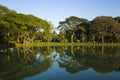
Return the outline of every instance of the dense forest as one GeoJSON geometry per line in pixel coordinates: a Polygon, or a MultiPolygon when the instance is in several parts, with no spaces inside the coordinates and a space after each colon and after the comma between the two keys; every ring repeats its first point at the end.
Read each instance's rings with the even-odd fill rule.
{"type": "Polygon", "coordinates": [[[60,21],[57,28],[55,30],[53,27],[51,22],[44,20],[35,16],[31,14],[27,14],[17,13],[17,12],[6,7],[7,6],[0,5],[0,43],[8,43],[6,44],[13,43],[22,43],[26,44],[38,41],[41,42],[72,42],[91,43],[120,43],[120,17],[114,17],[114,18],[110,16],[99,16],[90,21],[84,18],[80,18],[75,16],[71,16],[65,19],[65,21],[60,21]],[[58,31],[59,33],[55,32],[58,31]]]}

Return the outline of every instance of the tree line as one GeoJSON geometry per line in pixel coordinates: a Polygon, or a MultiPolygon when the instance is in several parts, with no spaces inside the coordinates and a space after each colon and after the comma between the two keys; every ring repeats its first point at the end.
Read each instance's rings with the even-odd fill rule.
{"type": "Polygon", "coordinates": [[[1,43],[5,42],[9,44],[10,42],[19,43],[23,43],[25,44],[37,41],[42,42],[72,42],[93,43],[97,42],[98,43],[119,43],[120,41],[120,17],[114,17],[114,18],[110,16],[99,16],[94,19],[90,21],[84,18],[80,18],[75,16],[71,16],[65,19],[65,21],[60,21],[58,27],[56,28],[59,32],[59,34],[54,31],[53,28],[52,23],[37,17],[31,14],[27,14],[17,13],[17,12],[6,7],[2,5],[0,5],[0,41],[1,43]]]}
{"type": "Polygon", "coordinates": [[[120,42],[120,17],[115,17],[115,18],[108,16],[99,16],[92,20],[93,21],[88,21],[87,19],[81,18],[75,16],[71,16],[71,17],[65,19],[65,21],[61,21],[59,24],[58,29],[60,30],[60,34],[59,35],[61,38],[60,42],[61,41],[77,42],[92,42],[96,43],[94,42],[103,43],[114,43],[112,42],[116,43],[120,42]]]}
{"type": "Polygon", "coordinates": [[[28,14],[28,15],[15,12],[14,10],[11,10],[4,6],[0,5],[0,42],[4,42],[11,43],[9,42],[22,43],[29,43],[34,42],[34,41],[39,39],[40,40],[46,41],[50,41],[51,39],[50,35],[51,31],[50,32],[51,28],[51,23],[45,20],[39,18],[31,14],[28,14]]]}

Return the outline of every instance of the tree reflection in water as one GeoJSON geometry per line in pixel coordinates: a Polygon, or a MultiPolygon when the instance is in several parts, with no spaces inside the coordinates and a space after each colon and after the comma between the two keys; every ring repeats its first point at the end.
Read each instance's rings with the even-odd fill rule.
{"type": "Polygon", "coordinates": [[[1,63],[0,64],[0,78],[4,80],[20,80],[24,78],[25,77],[34,75],[38,73],[44,72],[45,71],[51,66],[52,62],[51,58],[47,57],[45,53],[43,51],[42,55],[40,49],[36,48],[29,47],[31,48],[25,47],[21,47],[23,48],[12,48],[12,51],[11,48],[8,48],[0,49],[0,54],[1,52],[0,59],[1,63]],[[8,55],[10,59],[8,63],[8,57],[7,59],[8,55]],[[39,56],[37,55],[40,54],[39,56]]]}
{"type": "Polygon", "coordinates": [[[88,68],[92,68],[97,72],[102,73],[106,73],[114,71],[118,71],[119,73],[120,69],[120,51],[119,47],[104,47],[104,50],[103,47],[79,47],[81,48],[74,47],[73,49],[72,47],[72,51],[70,47],[66,52],[65,50],[65,54],[63,57],[62,55],[60,61],[58,61],[60,65],[60,67],[62,67],[66,68],[66,71],[71,73],[75,73],[80,71],[83,70],[87,70],[88,68]],[[73,54],[74,51],[74,56],[73,54]]]}
{"type": "Polygon", "coordinates": [[[76,46],[72,47],[74,46],[65,47],[67,46],[64,46],[60,47],[34,47],[36,48],[30,47],[12,48],[1,48],[0,51],[0,72],[0,79],[7,80],[20,80],[26,77],[30,76],[47,71],[52,66],[54,62],[57,62],[61,68],[65,68],[66,72],[73,73],[77,73],[81,71],[88,70],[86,69],[93,68],[96,72],[103,73],[108,73],[114,71],[120,72],[120,47],[108,47],[102,46],[96,47],[76,46]]]}

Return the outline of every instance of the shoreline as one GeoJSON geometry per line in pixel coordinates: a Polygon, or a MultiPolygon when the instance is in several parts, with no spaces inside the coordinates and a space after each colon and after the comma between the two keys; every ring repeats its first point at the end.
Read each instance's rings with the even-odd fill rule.
{"type": "Polygon", "coordinates": [[[55,42],[42,42],[38,43],[39,42],[35,43],[21,44],[15,43],[15,47],[32,47],[45,46],[120,46],[120,43],[69,43],[55,42]]]}

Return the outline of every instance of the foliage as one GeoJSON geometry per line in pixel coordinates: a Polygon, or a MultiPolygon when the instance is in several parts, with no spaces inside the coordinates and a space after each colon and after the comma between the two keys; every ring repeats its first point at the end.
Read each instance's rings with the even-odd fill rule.
{"type": "Polygon", "coordinates": [[[86,19],[73,16],[70,17],[65,19],[67,20],[60,22],[58,27],[60,30],[60,32],[67,34],[65,36],[68,40],[69,41],[74,42],[72,41],[76,41],[75,38],[75,36],[78,40],[79,39],[81,38],[79,37],[81,34],[82,32],[82,34],[87,30],[83,29],[87,26],[83,25],[90,22],[86,19]]]}
{"type": "Polygon", "coordinates": [[[0,5],[0,42],[6,42],[9,46],[9,43],[16,43],[20,44],[22,43],[26,45],[29,43],[32,43],[36,41],[41,42],[64,42],[64,43],[68,42],[91,43],[96,43],[94,42],[101,43],[119,43],[120,41],[120,16],[113,18],[109,16],[99,16],[92,20],[93,21],[88,21],[88,20],[84,18],[80,18],[75,16],[71,16],[65,19],[65,21],[60,21],[58,26],[57,29],[59,30],[59,34],[55,32],[55,28],[54,28],[52,23],[49,21],[44,20],[37,17],[31,14],[24,14],[18,13],[13,10],[7,8],[7,7],[0,5]]]}
{"type": "MultiPolygon", "coordinates": [[[[6,11],[8,11],[10,10],[5,7],[6,10],[5,10],[6,13],[4,14],[0,14],[0,34],[1,32],[0,37],[1,37],[3,41],[5,41],[9,43],[10,42],[21,43],[25,43],[25,44],[29,43],[34,42],[34,40],[38,38],[39,35],[37,34],[47,35],[45,36],[41,36],[42,38],[43,39],[47,41],[50,41],[51,39],[50,35],[51,36],[50,32],[51,34],[51,27],[49,23],[45,20],[39,19],[41,18],[35,17],[36,16],[30,14],[28,15],[18,13],[14,12],[9,12],[7,13],[6,11]]],[[[4,10],[4,7],[0,7],[2,11],[2,9],[4,10]]]]}
{"type": "Polygon", "coordinates": [[[112,17],[104,16],[99,16],[101,17],[97,17],[91,22],[90,29],[90,33],[95,35],[96,41],[104,43],[105,42],[117,42],[116,38],[118,37],[114,35],[116,35],[119,34],[120,30],[120,24],[115,21],[112,17]]]}
{"type": "Polygon", "coordinates": [[[75,17],[76,16],[72,16],[68,18],[67,17],[65,21],[60,22],[58,27],[60,31],[60,35],[62,33],[66,34],[64,35],[66,39],[70,42],[70,41],[73,42],[73,41],[76,42],[79,40],[79,41],[84,43],[85,42],[92,42],[92,43],[94,42],[107,43],[120,42],[120,25],[119,20],[120,22],[120,17],[117,17],[113,19],[112,17],[108,16],[101,16],[97,17],[91,21],[88,21],[87,19],[75,17]]]}

